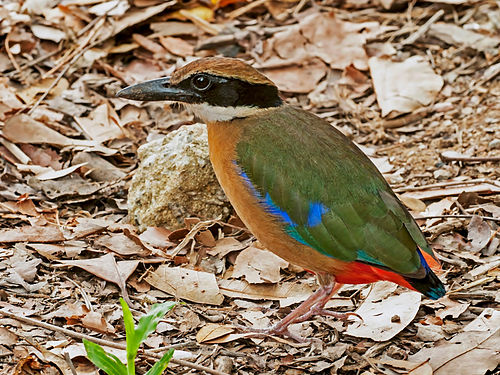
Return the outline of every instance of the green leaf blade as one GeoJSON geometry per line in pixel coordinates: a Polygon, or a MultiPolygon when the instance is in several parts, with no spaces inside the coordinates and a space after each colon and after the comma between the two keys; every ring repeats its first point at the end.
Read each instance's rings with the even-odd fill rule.
{"type": "Polygon", "coordinates": [[[165,353],[163,357],[157,362],[155,364],[146,374],[147,375],[161,375],[163,372],[167,367],[173,355],[174,351],[174,349],[170,349],[167,353],[165,353]]]}
{"type": "Polygon", "coordinates": [[[99,368],[105,372],[109,375],[127,375],[127,367],[121,362],[119,358],[112,354],[107,352],[99,345],[84,339],[83,341],[87,356],[92,363],[99,368]]]}

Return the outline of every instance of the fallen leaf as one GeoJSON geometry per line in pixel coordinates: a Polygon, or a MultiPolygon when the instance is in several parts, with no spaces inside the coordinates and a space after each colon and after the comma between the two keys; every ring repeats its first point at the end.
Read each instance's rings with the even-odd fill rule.
{"type": "Polygon", "coordinates": [[[357,337],[366,337],[379,342],[389,340],[403,330],[415,317],[420,307],[421,295],[420,293],[413,291],[404,292],[398,295],[390,295],[395,289],[395,285],[389,282],[379,282],[374,284],[371,291],[356,312],[364,320],[360,322],[358,317],[350,317],[354,322],[349,325],[346,331],[346,334],[357,337]],[[397,320],[392,318],[398,316],[397,320]]]}
{"type": "Polygon", "coordinates": [[[166,265],[160,265],[156,271],[148,273],[144,279],[153,286],[163,291],[176,297],[199,303],[218,305],[222,304],[224,297],[219,290],[214,274],[205,272],[196,271],[179,267],[170,267],[166,265]]]}
{"type": "Polygon", "coordinates": [[[429,63],[422,56],[413,56],[401,62],[393,62],[389,58],[379,57],[371,57],[368,62],[378,103],[381,109],[383,117],[393,114],[394,115],[404,113],[411,112],[423,106],[428,105],[435,99],[437,94],[441,89],[443,85],[443,79],[433,71],[429,63]],[[404,79],[397,79],[397,77],[404,77],[404,79]]]}
{"type": "Polygon", "coordinates": [[[228,254],[232,252],[237,251],[244,249],[247,245],[246,245],[232,237],[226,237],[216,241],[216,245],[206,253],[213,256],[218,256],[219,258],[223,258],[228,254]]]}
{"type": "Polygon", "coordinates": [[[99,246],[103,246],[116,253],[120,255],[127,256],[133,255],[144,256],[148,256],[151,252],[147,250],[122,233],[111,233],[102,236],[97,239],[94,244],[99,246]]]}
{"type": "Polygon", "coordinates": [[[215,340],[234,332],[235,328],[234,327],[221,325],[220,324],[208,323],[200,329],[196,335],[196,339],[198,343],[206,343],[204,342],[215,340]]]}
{"type": "Polygon", "coordinates": [[[185,57],[194,55],[194,47],[190,44],[184,40],[180,38],[170,37],[160,37],[160,42],[165,49],[171,53],[175,55],[185,57]]]}
{"type": "Polygon", "coordinates": [[[298,93],[308,93],[314,90],[321,79],[326,75],[328,68],[320,59],[314,59],[299,65],[290,65],[290,66],[273,69],[264,69],[265,74],[277,85],[280,91],[298,93]]]}
{"type": "Polygon", "coordinates": [[[238,254],[234,266],[234,270],[232,276],[233,278],[244,277],[250,284],[265,283],[276,283],[280,281],[280,269],[288,267],[288,262],[274,254],[266,250],[262,250],[255,247],[249,247],[238,254]]]}
{"type": "Polygon", "coordinates": [[[428,34],[440,39],[449,44],[459,46],[466,46],[474,49],[480,51],[492,50],[500,44],[500,39],[497,35],[489,36],[482,33],[477,33],[471,30],[468,30],[455,24],[438,22],[431,25],[428,34]]]}
{"type": "Polygon", "coordinates": [[[234,298],[244,298],[254,300],[278,300],[282,308],[305,300],[313,293],[313,289],[306,284],[293,282],[286,282],[278,284],[270,284],[252,285],[245,281],[235,280],[218,280],[220,291],[223,295],[234,298]]]}
{"type": "Polygon", "coordinates": [[[500,353],[497,351],[500,346],[500,330],[497,326],[495,331],[490,331],[482,332],[474,331],[462,332],[456,335],[450,341],[442,340],[436,343],[430,348],[424,348],[407,359],[413,362],[419,362],[428,360],[433,370],[433,375],[484,375],[488,370],[492,371],[497,367],[500,362],[500,353]]]}
{"type": "Polygon", "coordinates": [[[438,301],[439,305],[444,305],[444,307],[436,312],[435,315],[443,320],[449,316],[456,319],[464,312],[465,312],[470,305],[470,303],[461,303],[457,301],[451,300],[447,295],[438,301]]]}
{"type": "Polygon", "coordinates": [[[55,226],[22,226],[17,228],[9,229],[0,229],[0,243],[24,242],[28,241],[39,242],[55,242],[62,241],[65,239],[59,227],[55,226]]]}
{"type": "Polygon", "coordinates": [[[131,305],[125,285],[126,280],[127,280],[137,267],[140,262],[136,260],[120,261],[116,262],[114,255],[110,253],[99,258],[79,260],[59,260],[60,266],[75,266],[81,268],[94,275],[107,281],[117,284],[121,291],[123,298],[131,305]]]}
{"type": "Polygon", "coordinates": [[[37,38],[41,39],[48,40],[58,43],[62,40],[67,38],[66,33],[63,31],[53,27],[38,24],[30,25],[33,33],[37,38]]]}
{"type": "Polygon", "coordinates": [[[468,233],[467,238],[470,242],[471,252],[476,253],[480,251],[487,245],[491,238],[491,229],[488,223],[479,216],[473,215],[468,226],[468,233]]]}

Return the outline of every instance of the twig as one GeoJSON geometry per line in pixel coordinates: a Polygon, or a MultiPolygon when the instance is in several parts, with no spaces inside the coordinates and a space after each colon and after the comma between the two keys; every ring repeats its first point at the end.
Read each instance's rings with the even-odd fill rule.
{"type": "Polygon", "coordinates": [[[499,162],[500,160],[500,156],[478,157],[472,157],[461,155],[451,156],[453,155],[447,155],[441,152],[440,157],[443,161],[451,161],[472,162],[488,162],[490,161],[495,162],[499,162]]]}
{"type": "Polygon", "coordinates": [[[77,283],[73,280],[65,276],[61,276],[65,279],[74,285],[80,292],[87,308],[91,311],[94,311],[92,304],[88,295],[82,287],[77,283]]]}
{"type": "Polygon", "coordinates": [[[428,115],[434,112],[445,112],[453,110],[454,108],[453,104],[444,102],[446,103],[439,103],[426,108],[422,108],[416,111],[405,116],[390,120],[385,120],[381,125],[386,129],[393,129],[402,127],[411,124],[424,118],[428,115]]]}
{"type": "Polygon", "coordinates": [[[74,51],[70,53],[59,61],[52,69],[47,72],[43,74],[42,78],[46,78],[46,77],[50,76],[58,70],[64,65],[68,64],[68,61],[74,62],[74,56],[81,56],[81,52],[87,50],[87,46],[92,43],[92,41],[101,27],[105,24],[105,18],[101,18],[90,32],[83,42],[79,43],[78,47],[74,51]]]}
{"type": "Polygon", "coordinates": [[[78,375],[73,363],[70,357],[70,356],[69,352],[65,352],[64,355],[64,357],[73,375],[78,375]]]}
{"type": "MultiPolygon", "coordinates": [[[[27,68],[35,65],[55,55],[61,51],[61,48],[58,48],[58,49],[51,52],[47,54],[40,56],[37,58],[31,61],[21,64],[20,67],[21,71],[27,68]]],[[[5,76],[10,77],[15,77],[15,76],[20,74],[20,72],[19,72],[15,70],[11,71],[7,72],[9,73],[5,73],[5,76]]]]}
{"type": "Polygon", "coordinates": [[[9,32],[6,37],[4,42],[5,46],[5,49],[8,56],[15,69],[20,76],[20,79],[22,79],[22,72],[20,67],[16,60],[15,61],[14,55],[13,55],[9,45],[10,40],[11,32],[9,32]]]}
{"type": "MultiPolygon", "coordinates": [[[[57,326],[27,317],[20,316],[2,309],[1,308],[0,315],[2,315],[17,320],[24,323],[37,326],[57,332],[79,340],[85,339],[94,343],[105,346],[123,350],[126,350],[126,344],[122,344],[94,337],[57,326]]],[[[172,358],[171,362],[200,371],[203,371],[215,375],[228,375],[228,374],[197,364],[188,361],[172,358]]],[[[143,354],[148,357],[156,358],[157,359],[162,357],[162,355],[155,353],[151,353],[148,351],[144,351],[143,354]]]]}
{"type": "Polygon", "coordinates": [[[471,185],[475,184],[488,183],[500,187],[499,183],[493,180],[485,179],[471,179],[473,180],[455,181],[451,181],[420,186],[406,187],[394,189],[395,192],[399,193],[411,191],[426,190],[451,186],[464,185],[471,185]]]}
{"type": "Polygon", "coordinates": [[[101,39],[94,42],[89,45],[83,49],[76,55],[73,58],[70,62],[66,64],[64,68],[52,83],[49,87],[40,97],[37,101],[28,112],[27,115],[31,115],[34,111],[50,92],[57,84],[62,78],[73,64],[87,51],[97,45],[105,41],[107,39],[101,39]]]}
{"type": "Polygon", "coordinates": [[[432,17],[430,17],[428,21],[421,26],[417,31],[401,42],[401,45],[405,45],[414,43],[416,41],[422,36],[430,29],[431,25],[441,18],[444,14],[445,13],[443,9],[440,9],[439,11],[435,13],[432,17]]]}
{"type": "Polygon", "coordinates": [[[265,4],[268,0],[257,0],[252,2],[251,2],[246,5],[239,8],[231,12],[227,15],[229,19],[233,19],[237,18],[251,10],[255,8],[265,4]]]}
{"type": "Polygon", "coordinates": [[[189,12],[184,9],[182,9],[178,11],[181,15],[185,17],[199,27],[204,31],[210,34],[215,35],[219,34],[222,28],[218,25],[212,24],[209,22],[189,12]]]}
{"type": "Polygon", "coordinates": [[[485,216],[475,215],[464,215],[458,214],[460,215],[435,215],[423,216],[415,217],[416,220],[422,220],[438,218],[458,218],[469,219],[475,216],[476,216],[484,220],[488,220],[498,222],[500,222],[500,218],[489,217],[485,216]]]}

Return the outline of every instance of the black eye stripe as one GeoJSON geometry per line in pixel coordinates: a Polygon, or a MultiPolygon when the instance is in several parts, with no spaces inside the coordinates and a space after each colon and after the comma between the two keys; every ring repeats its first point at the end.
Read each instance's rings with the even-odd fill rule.
{"type": "Polygon", "coordinates": [[[196,101],[192,103],[206,103],[213,106],[229,107],[244,106],[264,108],[281,106],[282,102],[278,90],[274,85],[264,84],[256,84],[235,78],[229,77],[223,77],[205,73],[197,73],[186,78],[174,86],[195,93],[196,101]],[[195,80],[202,76],[208,79],[210,83],[207,87],[201,86],[196,88],[195,80]]]}

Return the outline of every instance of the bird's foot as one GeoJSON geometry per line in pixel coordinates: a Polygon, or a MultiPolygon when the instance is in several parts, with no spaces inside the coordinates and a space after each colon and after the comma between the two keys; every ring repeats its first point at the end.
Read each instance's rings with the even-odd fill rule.
{"type": "Polygon", "coordinates": [[[335,312],[324,309],[325,304],[336,291],[340,288],[341,284],[336,284],[332,282],[322,286],[312,295],[305,301],[280,321],[273,327],[265,329],[245,327],[243,326],[235,326],[239,331],[256,334],[254,337],[275,336],[287,337],[299,342],[305,342],[304,338],[290,332],[288,328],[291,324],[304,322],[316,315],[331,316],[341,320],[347,320],[351,316],[355,316],[361,319],[360,316],[354,313],[343,313],[335,312]]]}

